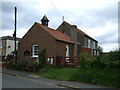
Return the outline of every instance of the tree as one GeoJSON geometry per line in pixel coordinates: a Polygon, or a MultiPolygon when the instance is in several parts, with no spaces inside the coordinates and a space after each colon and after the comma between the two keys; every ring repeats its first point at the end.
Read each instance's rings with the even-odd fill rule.
{"type": "Polygon", "coordinates": [[[101,54],[103,52],[103,48],[100,46],[98,46],[97,49],[101,54]]]}

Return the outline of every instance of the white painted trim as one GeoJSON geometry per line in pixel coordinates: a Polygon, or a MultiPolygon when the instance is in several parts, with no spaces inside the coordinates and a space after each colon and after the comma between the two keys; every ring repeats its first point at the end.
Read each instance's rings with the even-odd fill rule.
{"type": "MultiPolygon", "coordinates": [[[[38,57],[38,55],[34,55],[34,50],[35,52],[34,48],[35,46],[39,46],[37,45],[32,45],[32,57],[38,57]]],[[[39,50],[38,49],[38,51],[39,51],[39,50]]]]}
{"type": "Polygon", "coordinates": [[[66,57],[69,57],[69,45],[66,45],[66,57]]]}
{"type": "Polygon", "coordinates": [[[91,41],[92,40],[88,39],[88,48],[91,48],[91,41]]]}

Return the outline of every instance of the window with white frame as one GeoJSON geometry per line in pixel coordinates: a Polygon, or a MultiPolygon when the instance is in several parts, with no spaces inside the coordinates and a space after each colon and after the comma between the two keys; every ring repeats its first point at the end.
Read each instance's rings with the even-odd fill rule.
{"type": "Polygon", "coordinates": [[[87,39],[84,39],[84,47],[87,47],[87,39]]]}
{"type": "Polygon", "coordinates": [[[94,51],[94,55],[96,55],[97,54],[95,49],[94,51]]]}
{"type": "Polygon", "coordinates": [[[54,63],[54,58],[52,57],[48,57],[47,60],[47,64],[53,65],[54,63]]]}
{"type": "Polygon", "coordinates": [[[88,48],[90,48],[90,40],[88,38],[88,48]]]}
{"type": "Polygon", "coordinates": [[[95,49],[95,42],[93,42],[93,49],[95,49]]]}
{"type": "Polygon", "coordinates": [[[69,57],[69,45],[66,45],[66,57],[69,57]]]}
{"type": "Polygon", "coordinates": [[[32,45],[32,57],[38,57],[38,45],[32,45]]]}

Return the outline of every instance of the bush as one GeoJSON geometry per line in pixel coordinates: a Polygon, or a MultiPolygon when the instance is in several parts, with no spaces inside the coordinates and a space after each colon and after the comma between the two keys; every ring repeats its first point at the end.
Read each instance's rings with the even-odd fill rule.
{"type": "Polygon", "coordinates": [[[120,68],[120,51],[111,51],[108,56],[110,61],[110,67],[113,68],[120,68]]]}
{"type": "Polygon", "coordinates": [[[43,68],[45,64],[45,58],[46,50],[44,48],[43,50],[37,59],[34,63],[35,66],[39,68],[43,68]]]}
{"type": "Polygon", "coordinates": [[[80,67],[81,68],[90,68],[93,61],[92,62],[93,58],[93,57],[86,53],[82,53],[81,55],[80,53],[80,65],[79,63],[80,67]]]}
{"type": "Polygon", "coordinates": [[[17,64],[12,64],[12,66],[10,67],[17,69],[17,70],[21,70],[22,68],[21,64],[15,63],[17,64]]]}
{"type": "Polygon", "coordinates": [[[23,69],[25,69],[26,65],[28,65],[29,62],[25,60],[25,61],[21,63],[22,70],[23,69]]]}
{"type": "Polygon", "coordinates": [[[112,51],[107,55],[103,55],[95,56],[94,58],[88,54],[84,53],[83,52],[80,56],[80,64],[79,62],[80,68],[91,68],[92,67],[100,69],[106,69],[110,70],[112,68],[116,69],[120,68],[120,51],[112,51]]]}
{"type": "Polygon", "coordinates": [[[45,63],[46,51],[46,49],[43,49],[43,50],[39,56],[39,62],[41,65],[41,67],[44,67],[45,63]]]}
{"type": "Polygon", "coordinates": [[[105,56],[99,55],[101,56],[96,56],[92,63],[92,67],[98,68],[101,69],[107,68],[105,67],[110,65],[108,64],[111,62],[109,62],[107,57],[105,56]]]}
{"type": "Polygon", "coordinates": [[[111,51],[108,56],[109,56],[109,60],[112,61],[116,61],[120,60],[120,51],[111,51]]]}
{"type": "Polygon", "coordinates": [[[96,56],[94,60],[93,61],[92,66],[95,67],[99,68],[100,69],[109,69],[113,68],[117,69],[120,68],[120,59],[119,54],[120,56],[120,51],[114,51],[110,52],[108,55],[104,55],[96,56]]]}

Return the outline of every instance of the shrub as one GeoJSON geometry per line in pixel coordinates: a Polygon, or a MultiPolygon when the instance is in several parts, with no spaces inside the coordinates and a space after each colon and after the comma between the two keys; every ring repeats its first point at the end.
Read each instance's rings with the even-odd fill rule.
{"type": "Polygon", "coordinates": [[[24,60],[21,64],[22,69],[24,69],[26,66],[26,64],[27,66],[29,62],[25,60],[25,62],[24,60]]]}
{"type": "Polygon", "coordinates": [[[120,56],[120,51],[114,51],[110,52],[108,55],[104,55],[96,56],[94,60],[93,61],[92,66],[95,67],[99,68],[100,69],[107,69],[116,68],[116,69],[120,68],[120,58],[119,54],[120,56]]]}
{"type": "Polygon", "coordinates": [[[44,67],[45,63],[45,58],[46,50],[44,48],[43,50],[40,54],[36,61],[34,63],[35,66],[39,68],[40,68],[44,67]]]}
{"type": "Polygon", "coordinates": [[[109,56],[110,63],[110,67],[113,68],[120,68],[120,51],[111,51],[108,56],[109,56]]]}
{"type": "Polygon", "coordinates": [[[82,68],[90,68],[93,61],[92,62],[93,58],[91,55],[90,55],[86,53],[81,53],[80,56],[80,65],[79,63],[81,69],[82,68]]]}
{"type": "Polygon", "coordinates": [[[109,54],[109,60],[111,61],[115,61],[120,60],[120,51],[111,51],[109,54]]]}
{"type": "Polygon", "coordinates": [[[109,63],[110,63],[107,57],[105,56],[99,55],[101,56],[96,56],[92,63],[92,66],[96,68],[102,69],[106,68],[107,65],[109,68],[109,63]]]}
{"type": "Polygon", "coordinates": [[[21,70],[22,68],[21,64],[15,63],[14,65],[13,63],[11,67],[17,69],[17,70],[21,70]]]}
{"type": "Polygon", "coordinates": [[[41,68],[39,67],[41,67],[41,63],[39,59],[40,58],[37,58],[34,63],[35,67],[41,68]]]}
{"type": "Polygon", "coordinates": [[[39,56],[39,61],[42,66],[44,66],[45,62],[46,53],[46,49],[43,49],[43,50],[39,56]]]}

